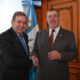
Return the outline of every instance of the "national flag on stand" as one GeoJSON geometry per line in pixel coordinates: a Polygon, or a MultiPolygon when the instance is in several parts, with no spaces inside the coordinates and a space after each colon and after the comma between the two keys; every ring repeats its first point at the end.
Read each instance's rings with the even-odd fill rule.
{"type": "MultiPolygon", "coordinates": [[[[36,34],[39,30],[39,25],[38,27],[37,19],[34,7],[34,5],[39,6],[41,6],[41,0],[22,0],[22,4],[24,11],[26,14],[28,18],[28,23],[27,24],[28,28],[26,30],[27,35],[28,34],[29,41],[29,45],[30,53],[32,51],[35,39],[36,35],[36,34]]],[[[36,71],[34,67],[30,70],[29,79],[30,80],[36,80],[36,71]]]]}
{"type": "Polygon", "coordinates": [[[29,44],[30,52],[31,52],[33,48],[35,37],[38,30],[39,32],[39,27],[37,21],[36,13],[35,12],[34,5],[40,6],[41,5],[41,1],[39,0],[33,0],[35,1],[31,0],[22,0],[23,9],[26,5],[27,7],[26,8],[28,9],[24,10],[27,12],[25,12],[28,18],[28,24],[27,22],[28,29],[27,27],[26,32],[28,35],[29,40],[29,44]]]}

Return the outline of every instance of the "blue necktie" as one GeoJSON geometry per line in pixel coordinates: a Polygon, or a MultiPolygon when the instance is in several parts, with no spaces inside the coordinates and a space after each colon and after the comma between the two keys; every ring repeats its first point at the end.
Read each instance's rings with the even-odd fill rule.
{"type": "Polygon", "coordinates": [[[24,35],[20,35],[19,38],[24,48],[26,53],[28,53],[28,50],[27,45],[23,36],[24,35]]]}

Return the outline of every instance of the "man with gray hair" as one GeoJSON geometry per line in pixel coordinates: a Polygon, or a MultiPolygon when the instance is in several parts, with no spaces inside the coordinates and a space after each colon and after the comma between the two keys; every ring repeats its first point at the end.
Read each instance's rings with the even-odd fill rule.
{"type": "Polygon", "coordinates": [[[76,50],[76,42],[74,36],[74,34],[70,31],[63,29],[59,24],[60,21],[59,20],[60,14],[59,16],[59,11],[53,8],[52,7],[49,11],[48,9],[47,16],[47,20],[49,28],[47,30],[39,31],[36,36],[34,47],[32,53],[32,59],[34,63],[34,66],[38,67],[38,80],[69,80],[69,72],[68,63],[69,61],[74,59],[75,58],[76,50]]]}

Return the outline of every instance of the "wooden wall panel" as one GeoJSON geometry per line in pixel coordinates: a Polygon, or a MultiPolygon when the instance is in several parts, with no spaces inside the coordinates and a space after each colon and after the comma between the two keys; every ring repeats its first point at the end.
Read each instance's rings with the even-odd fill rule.
{"type": "Polygon", "coordinates": [[[54,5],[61,4],[69,3],[74,1],[78,1],[76,0],[47,0],[45,1],[52,2],[53,2],[54,5]]]}
{"type": "Polygon", "coordinates": [[[64,28],[70,30],[72,29],[71,25],[72,27],[71,21],[72,23],[71,16],[72,18],[70,9],[68,9],[64,8],[64,9],[60,11],[60,25],[64,28]],[[65,17],[65,15],[66,15],[66,16],[65,17]]]}
{"type": "Polygon", "coordinates": [[[80,72],[78,68],[70,68],[70,80],[80,80],[80,72]]]}
{"type": "Polygon", "coordinates": [[[43,0],[42,3],[42,9],[41,7],[42,13],[42,31],[44,28],[45,30],[47,26],[46,22],[47,24],[46,17],[47,8],[47,4],[46,0],[43,0]]]}
{"type": "Polygon", "coordinates": [[[78,4],[77,2],[78,6],[77,4],[78,8],[78,43],[79,51],[78,49],[79,56],[78,54],[79,58],[78,56],[79,60],[79,64],[80,62],[80,0],[78,0],[78,4]]]}
{"type": "Polygon", "coordinates": [[[37,15],[37,19],[40,31],[42,28],[42,22],[41,21],[42,17],[41,13],[42,15],[41,8],[42,7],[39,7],[35,6],[35,10],[37,15]]]}

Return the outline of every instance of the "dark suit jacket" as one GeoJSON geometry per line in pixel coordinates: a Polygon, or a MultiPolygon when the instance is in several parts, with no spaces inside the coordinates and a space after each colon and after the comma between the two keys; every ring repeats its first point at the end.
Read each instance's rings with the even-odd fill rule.
{"type": "Polygon", "coordinates": [[[49,41],[49,30],[46,30],[38,32],[35,40],[34,48],[32,54],[32,55],[36,55],[39,59],[40,60],[40,64],[38,72],[38,78],[41,80],[68,80],[69,77],[68,76],[69,72],[67,62],[71,60],[75,57],[76,49],[76,45],[73,33],[69,31],[65,30],[61,28],[60,29],[60,30],[53,45],[53,47],[51,50],[50,46],[49,41]],[[48,57],[48,52],[53,50],[56,50],[60,52],[61,54],[61,59],[59,60],[49,60],[48,57]]]}
{"type": "MultiPolygon", "coordinates": [[[[0,80],[25,80],[23,79],[28,80],[28,72],[31,66],[32,66],[32,62],[29,58],[29,47],[28,50],[28,55],[26,54],[23,46],[20,41],[18,37],[12,28],[8,30],[0,35],[0,80]]],[[[27,44],[28,42],[28,38],[26,34],[24,34],[24,37],[26,41],[27,44]]]]}

